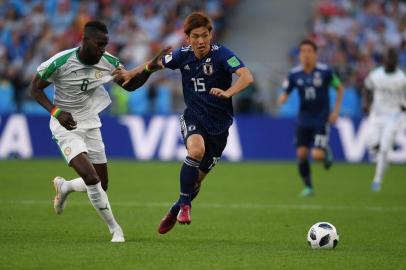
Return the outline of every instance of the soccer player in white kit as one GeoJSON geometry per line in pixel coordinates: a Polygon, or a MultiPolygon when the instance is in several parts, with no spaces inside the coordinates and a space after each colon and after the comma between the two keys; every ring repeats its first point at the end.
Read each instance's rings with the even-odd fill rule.
{"type": "Polygon", "coordinates": [[[366,111],[369,111],[369,140],[368,144],[371,155],[376,155],[376,169],[374,178],[371,187],[374,192],[380,191],[385,171],[388,166],[388,152],[393,149],[395,141],[396,135],[405,120],[406,76],[403,71],[397,67],[398,61],[397,53],[395,49],[391,48],[387,50],[384,61],[384,65],[372,71],[365,80],[365,91],[366,111]]]}
{"type": "MultiPolygon", "coordinates": [[[[40,65],[37,69],[38,73],[34,79],[32,85],[31,94],[39,104],[51,113],[50,128],[54,139],[67,162],[77,173],[81,177],[68,181],[58,176],[53,181],[56,192],[54,203],[55,212],[59,215],[63,212],[68,194],[74,191],[87,192],[90,201],[98,213],[106,223],[112,236],[111,242],[125,242],[123,231],[113,215],[106,191],[108,182],[107,163],[105,149],[100,130],[101,124],[98,114],[111,103],[110,97],[102,85],[112,80],[112,73],[117,68],[123,68],[119,60],[104,50],[108,42],[108,32],[105,24],[98,21],[92,21],[85,24],[82,42],[80,47],[62,51],[40,65]],[[54,84],[55,92],[53,104],[42,91],[52,83],[54,84]]],[[[136,84],[123,87],[128,91],[138,88],[136,84]]]]}

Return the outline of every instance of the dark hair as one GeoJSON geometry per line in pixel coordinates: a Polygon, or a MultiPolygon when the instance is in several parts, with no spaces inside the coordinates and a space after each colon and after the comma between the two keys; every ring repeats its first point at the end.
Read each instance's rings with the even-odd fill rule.
{"type": "Polygon", "coordinates": [[[90,21],[85,24],[84,29],[85,33],[87,33],[96,30],[100,31],[106,34],[108,34],[107,25],[100,21],[90,21]]]}
{"type": "Polygon", "coordinates": [[[299,49],[302,45],[308,45],[312,47],[316,53],[318,49],[318,48],[315,42],[309,39],[305,39],[301,41],[299,45],[299,49]]]}
{"type": "Polygon", "coordinates": [[[194,12],[189,15],[189,17],[188,15],[184,21],[184,33],[189,36],[191,31],[196,28],[203,27],[207,28],[209,32],[211,32],[213,27],[211,19],[205,14],[201,12],[194,12]]]}

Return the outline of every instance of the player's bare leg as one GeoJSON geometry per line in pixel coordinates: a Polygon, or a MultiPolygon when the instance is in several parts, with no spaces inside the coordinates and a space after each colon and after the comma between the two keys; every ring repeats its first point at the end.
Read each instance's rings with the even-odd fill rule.
{"type": "Polygon", "coordinates": [[[304,197],[310,196],[314,194],[313,188],[311,180],[311,173],[310,166],[308,158],[309,151],[308,147],[302,146],[298,146],[297,151],[298,165],[299,173],[305,186],[300,195],[304,197]]]}
{"type": "Polygon", "coordinates": [[[94,167],[100,179],[101,185],[104,191],[107,191],[108,187],[108,174],[107,163],[104,163],[100,164],[93,164],[94,167]]]}
{"type": "Polygon", "coordinates": [[[325,157],[325,153],[323,149],[319,148],[313,148],[312,151],[312,156],[313,160],[319,161],[323,161],[325,157]]]}
{"type": "Polygon", "coordinates": [[[120,226],[116,221],[113,215],[111,207],[106,193],[101,186],[100,179],[95,169],[87,157],[86,153],[82,153],[77,156],[71,160],[70,164],[75,170],[82,178],[86,184],[87,192],[90,201],[98,213],[106,223],[112,236],[112,242],[125,242],[123,232],[120,226]]]}
{"type": "Polygon", "coordinates": [[[325,148],[315,148],[312,150],[312,154],[313,160],[319,161],[323,162],[323,165],[325,169],[330,169],[331,165],[332,167],[333,160],[333,156],[330,148],[328,146],[325,148]]]}

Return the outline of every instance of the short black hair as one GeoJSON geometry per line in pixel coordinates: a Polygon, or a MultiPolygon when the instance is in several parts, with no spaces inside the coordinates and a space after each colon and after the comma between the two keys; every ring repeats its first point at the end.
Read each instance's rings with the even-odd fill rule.
{"type": "Polygon", "coordinates": [[[84,32],[86,36],[95,30],[96,30],[100,31],[106,34],[108,34],[108,32],[106,24],[100,21],[90,21],[86,23],[84,27],[84,32]]]}
{"type": "Polygon", "coordinates": [[[302,45],[309,45],[313,48],[315,52],[317,52],[318,48],[316,44],[313,40],[307,39],[305,39],[301,41],[299,45],[299,49],[302,45]]]}

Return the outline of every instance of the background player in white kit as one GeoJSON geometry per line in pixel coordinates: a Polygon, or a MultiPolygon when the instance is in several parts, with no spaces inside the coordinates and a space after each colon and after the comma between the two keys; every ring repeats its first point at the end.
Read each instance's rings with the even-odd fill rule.
{"type": "MultiPolygon", "coordinates": [[[[75,48],[61,52],[39,66],[37,76],[33,79],[31,94],[36,100],[40,104],[51,113],[50,128],[54,139],[58,145],[68,164],[76,171],[80,178],[67,181],[61,177],[56,177],[53,181],[56,192],[54,203],[55,212],[59,215],[63,212],[68,194],[74,191],[87,192],[89,199],[96,210],[107,224],[112,237],[112,242],[125,242],[122,229],[115,219],[112,212],[106,192],[108,183],[107,162],[105,150],[100,131],[101,124],[98,114],[111,103],[110,97],[102,85],[112,80],[112,73],[117,67],[121,67],[119,60],[105,51],[105,47],[108,43],[108,34],[106,25],[98,20],[85,24],[81,47],[75,48]],[[52,83],[56,87],[53,105],[42,90],[52,83]]],[[[131,85],[125,85],[125,89],[129,91],[138,87],[135,83],[131,85]]]]}
{"type": "Polygon", "coordinates": [[[398,56],[395,49],[391,48],[387,50],[384,61],[384,65],[372,71],[365,80],[365,109],[369,114],[369,143],[370,153],[376,156],[376,169],[371,188],[375,192],[380,191],[383,178],[385,171],[388,166],[388,152],[393,149],[397,132],[402,127],[405,120],[406,106],[405,100],[406,94],[406,76],[402,70],[397,67],[398,61],[398,56]]]}

